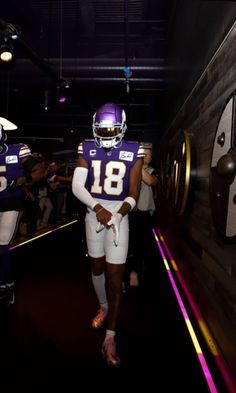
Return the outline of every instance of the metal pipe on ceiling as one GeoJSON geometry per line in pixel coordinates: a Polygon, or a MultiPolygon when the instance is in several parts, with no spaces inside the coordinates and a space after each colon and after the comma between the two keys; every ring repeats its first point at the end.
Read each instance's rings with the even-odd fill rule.
{"type": "MultiPolygon", "coordinates": [[[[77,76],[70,79],[70,83],[72,87],[83,86],[99,86],[101,85],[118,87],[125,83],[123,77],[86,77],[77,77],[77,76]]],[[[32,83],[31,75],[29,73],[21,74],[18,73],[14,81],[14,85],[15,89],[22,87],[25,89],[29,88],[42,87],[48,87],[48,80],[47,80],[39,74],[33,76],[34,79],[32,83]]],[[[162,77],[158,78],[136,78],[130,77],[130,83],[132,87],[145,87],[146,89],[151,88],[155,88],[155,91],[161,91],[165,90],[165,78],[162,77]]]]}
{"type": "MultiPolygon", "coordinates": [[[[63,66],[65,77],[71,81],[86,82],[90,80],[91,82],[102,81],[116,81],[120,79],[124,81],[123,75],[124,63],[124,59],[104,59],[103,61],[99,61],[91,59],[85,59],[78,61],[71,59],[63,59],[63,66]]],[[[158,83],[166,78],[166,73],[168,70],[163,61],[153,61],[153,59],[133,59],[129,61],[129,66],[132,70],[132,77],[129,79],[142,84],[148,79],[150,79],[154,82],[158,83]]],[[[15,77],[17,84],[21,83],[23,78],[26,85],[32,84],[32,78],[34,81],[35,85],[48,83],[47,76],[51,79],[49,73],[43,74],[33,67],[31,63],[28,59],[18,59],[18,67],[11,71],[11,78],[15,77]]],[[[50,61],[54,69],[59,69],[59,59],[54,59],[50,61]]]]}
{"type": "MultiPolygon", "coordinates": [[[[130,18],[129,23],[136,24],[164,24],[168,21],[165,19],[159,19],[155,20],[147,19],[131,19],[130,18]]],[[[105,20],[99,19],[101,20],[96,20],[96,24],[110,24],[117,23],[115,24],[121,23],[119,24],[123,23],[122,20],[110,19],[103,19],[105,20]]],[[[234,1],[236,0],[231,0],[234,1]]]]}
{"type": "Polygon", "coordinates": [[[47,75],[53,80],[57,83],[61,83],[62,82],[62,78],[60,78],[58,71],[53,68],[43,59],[38,56],[35,51],[31,48],[21,39],[18,39],[18,44],[21,49],[34,64],[38,67],[47,75]]]}
{"type": "MultiPolygon", "coordinates": [[[[12,139],[17,140],[17,139],[21,140],[23,139],[34,140],[32,141],[37,140],[51,140],[55,141],[64,142],[64,138],[60,137],[47,137],[31,136],[23,136],[25,135],[19,136],[9,136],[8,134],[8,139],[12,139]]],[[[28,126],[28,123],[27,124],[28,126]]]]}
{"type": "MultiPolygon", "coordinates": [[[[18,46],[27,57],[38,67],[45,73],[53,80],[58,84],[62,84],[67,82],[62,78],[61,79],[59,72],[55,69],[52,68],[44,59],[37,55],[37,53],[23,40],[19,37],[16,37],[18,38],[14,40],[15,46],[18,46]]],[[[8,35],[9,33],[9,29],[13,29],[11,28],[15,26],[14,25],[6,22],[4,20],[0,19],[0,30],[5,31],[8,35]]]]}
{"type": "MultiPolygon", "coordinates": [[[[65,68],[82,69],[86,67],[87,69],[91,68],[96,69],[114,69],[118,68],[121,69],[124,65],[124,58],[63,58],[63,68],[65,68]]],[[[157,70],[166,69],[165,62],[164,58],[133,58],[129,60],[129,65],[133,68],[144,70],[150,67],[157,70]]],[[[57,67],[58,69],[59,63],[59,58],[51,58],[50,63],[51,67],[57,67]]],[[[26,65],[29,63],[27,58],[19,58],[18,61],[26,65]]]]}

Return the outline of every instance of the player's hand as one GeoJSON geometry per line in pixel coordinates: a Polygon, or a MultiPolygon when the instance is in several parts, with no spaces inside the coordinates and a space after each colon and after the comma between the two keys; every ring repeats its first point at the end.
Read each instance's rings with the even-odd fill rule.
{"type": "Polygon", "coordinates": [[[123,217],[120,213],[117,213],[113,214],[110,220],[107,225],[112,227],[114,236],[114,239],[113,239],[115,246],[118,246],[119,241],[120,223],[123,217]]]}
{"type": "Polygon", "coordinates": [[[47,178],[47,183],[49,184],[53,182],[56,182],[57,180],[57,175],[52,175],[51,177],[47,178]]]}
{"type": "Polygon", "coordinates": [[[96,217],[99,222],[103,225],[104,225],[104,227],[108,225],[108,223],[112,216],[111,212],[102,207],[103,208],[100,208],[96,214],[96,217]]]}

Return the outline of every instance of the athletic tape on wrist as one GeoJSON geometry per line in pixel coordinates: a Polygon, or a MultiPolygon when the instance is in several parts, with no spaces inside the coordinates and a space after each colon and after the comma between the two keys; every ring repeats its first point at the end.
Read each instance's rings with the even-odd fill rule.
{"type": "Polygon", "coordinates": [[[125,198],[123,202],[126,202],[130,204],[131,208],[132,211],[136,205],[136,202],[134,198],[129,196],[125,198]]]}

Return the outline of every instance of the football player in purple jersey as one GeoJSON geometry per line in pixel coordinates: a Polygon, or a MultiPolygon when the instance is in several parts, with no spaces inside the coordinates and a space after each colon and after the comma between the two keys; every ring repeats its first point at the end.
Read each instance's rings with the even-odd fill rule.
{"type": "Polygon", "coordinates": [[[32,157],[29,147],[23,143],[8,145],[6,143],[7,136],[6,131],[12,130],[18,128],[14,124],[4,118],[0,117],[0,306],[5,306],[10,304],[14,304],[15,296],[14,285],[15,287],[13,269],[9,249],[10,244],[13,239],[17,229],[20,217],[20,214],[24,207],[25,194],[22,186],[26,183],[31,183],[39,180],[45,177],[47,173],[46,169],[43,163],[39,163],[36,159],[32,157]]]}
{"type": "Polygon", "coordinates": [[[141,173],[143,161],[143,153],[138,142],[128,142],[123,139],[126,129],[126,116],[124,110],[114,103],[106,103],[97,110],[93,117],[93,140],[85,140],[79,145],[78,150],[79,157],[72,181],[72,189],[75,196],[88,207],[85,219],[86,236],[88,251],[92,264],[92,281],[100,306],[98,313],[92,321],[92,326],[96,329],[100,329],[107,319],[106,333],[102,348],[102,353],[109,366],[119,366],[120,360],[116,352],[115,336],[122,296],[122,281],[128,249],[129,230],[128,217],[128,212],[134,208],[139,194],[141,181],[141,173]]]}

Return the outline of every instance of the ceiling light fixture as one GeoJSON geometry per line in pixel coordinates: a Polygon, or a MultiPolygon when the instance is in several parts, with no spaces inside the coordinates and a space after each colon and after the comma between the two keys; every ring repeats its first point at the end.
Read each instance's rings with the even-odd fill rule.
{"type": "Polygon", "coordinates": [[[10,24],[3,24],[3,22],[2,21],[1,26],[1,27],[5,26],[4,27],[2,31],[0,31],[0,60],[5,63],[8,63],[12,61],[14,57],[14,48],[13,41],[19,38],[21,33],[21,30],[19,26],[17,26],[10,24]]]}
{"type": "Polygon", "coordinates": [[[1,39],[0,50],[0,57],[1,61],[6,63],[12,61],[14,55],[13,46],[11,42],[10,41],[10,37],[6,35],[2,35],[1,39]]]}

